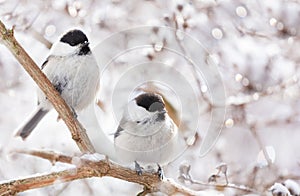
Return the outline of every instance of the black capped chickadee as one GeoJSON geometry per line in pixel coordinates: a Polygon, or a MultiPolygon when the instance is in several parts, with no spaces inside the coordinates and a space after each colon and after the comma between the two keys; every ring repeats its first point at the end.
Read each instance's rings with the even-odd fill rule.
{"type": "Polygon", "coordinates": [[[114,141],[116,152],[120,162],[128,164],[135,163],[135,168],[138,174],[143,174],[140,165],[153,166],[153,164],[157,164],[160,170],[160,166],[166,165],[174,159],[178,133],[178,128],[167,113],[163,99],[160,95],[152,93],[143,93],[128,103],[118,128],[114,135],[114,141]]]}
{"type": "MultiPolygon", "coordinates": [[[[89,47],[89,42],[86,35],[81,30],[71,30],[64,34],[59,41],[52,46],[49,56],[43,64],[41,68],[42,70],[69,106],[73,111],[76,117],[76,111],[80,111],[86,107],[92,102],[94,101],[99,85],[99,80],[100,74],[98,65],[89,47]]],[[[19,128],[16,136],[20,136],[23,140],[27,138],[43,117],[52,109],[52,105],[42,91],[38,88],[38,99],[37,108],[30,118],[19,128]]]]}

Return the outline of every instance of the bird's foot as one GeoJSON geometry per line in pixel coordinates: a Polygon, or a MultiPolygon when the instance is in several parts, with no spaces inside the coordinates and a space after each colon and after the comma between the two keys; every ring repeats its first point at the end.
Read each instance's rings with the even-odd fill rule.
{"type": "Polygon", "coordinates": [[[157,165],[158,167],[157,174],[160,180],[163,180],[164,177],[164,173],[162,168],[158,163],[157,165]]]}
{"type": "Polygon", "coordinates": [[[142,175],[143,171],[142,170],[143,168],[136,162],[138,161],[133,162],[135,163],[135,170],[138,175],[142,175]]]}
{"type": "Polygon", "coordinates": [[[77,119],[78,116],[74,108],[73,107],[69,107],[71,108],[71,112],[72,112],[74,118],[77,119]]]}

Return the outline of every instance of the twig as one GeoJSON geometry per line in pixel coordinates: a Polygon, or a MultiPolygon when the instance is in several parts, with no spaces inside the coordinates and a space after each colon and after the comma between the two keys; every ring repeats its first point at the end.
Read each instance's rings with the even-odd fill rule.
{"type": "Polygon", "coordinates": [[[235,27],[237,31],[243,35],[247,35],[255,37],[265,38],[270,40],[270,37],[267,35],[263,33],[258,32],[255,30],[248,29],[242,26],[240,26],[236,24],[235,27]]]}
{"type": "Polygon", "coordinates": [[[91,153],[95,152],[94,148],[91,143],[86,133],[86,131],[76,118],[74,118],[73,114],[68,106],[55,89],[54,87],[44,74],[26,52],[14,38],[13,29],[11,30],[6,29],[5,25],[0,20],[0,40],[11,52],[23,67],[33,79],[39,87],[45,94],[48,99],[52,104],[60,116],[64,121],[68,127],[72,135],[73,140],[76,142],[81,152],[89,152],[91,153]]]}
{"type": "Polygon", "coordinates": [[[265,146],[261,140],[261,139],[257,133],[257,131],[255,125],[250,125],[250,131],[257,142],[262,151],[265,158],[267,162],[269,167],[272,165],[272,160],[269,155],[265,146]]]}
{"type": "Polygon", "coordinates": [[[227,176],[227,166],[225,163],[221,163],[220,165],[215,168],[219,170],[216,174],[211,175],[209,179],[208,178],[208,183],[196,180],[195,181],[191,175],[190,176],[191,166],[189,165],[182,165],[180,168],[180,174],[178,178],[182,182],[187,182],[190,184],[195,185],[199,185],[203,187],[212,187],[216,189],[217,190],[228,188],[234,189],[248,193],[254,193],[258,194],[260,193],[256,190],[250,187],[243,185],[239,185],[231,183],[229,183],[227,176]],[[223,173],[226,179],[226,183],[224,184],[216,183],[217,178],[219,178],[221,172],[223,173]]]}
{"type": "Polygon", "coordinates": [[[53,44],[37,31],[35,29],[31,28],[32,29],[28,29],[35,39],[42,43],[43,44],[49,49],[51,48],[53,44]]]}
{"type": "Polygon", "coordinates": [[[55,181],[58,182],[58,180],[62,182],[66,182],[78,179],[92,177],[92,172],[83,168],[77,168],[76,171],[74,169],[70,169],[58,172],[53,172],[48,174],[42,175],[26,178],[16,180],[12,180],[8,182],[2,183],[0,185],[0,195],[3,196],[15,195],[17,193],[32,189],[39,188],[51,185],[55,183],[55,181]]]}
{"type": "Polygon", "coordinates": [[[182,52],[187,60],[188,64],[190,65],[192,70],[192,74],[193,74],[196,81],[197,87],[198,88],[201,95],[204,100],[208,105],[208,109],[206,110],[210,111],[212,109],[213,105],[211,101],[205,94],[201,89],[201,82],[197,74],[198,72],[194,64],[190,58],[190,56],[186,50],[182,42],[179,38],[177,34],[176,34],[179,30],[180,31],[178,22],[176,18],[176,14],[174,12],[173,19],[175,23],[175,30],[176,28],[175,34],[175,39],[182,52]]]}
{"type": "Polygon", "coordinates": [[[261,91],[255,92],[256,96],[255,98],[252,93],[250,96],[249,94],[243,95],[234,96],[230,96],[226,101],[226,105],[229,106],[233,105],[235,106],[239,106],[255,102],[262,98],[273,96],[277,94],[282,94],[284,90],[290,87],[292,87],[296,85],[298,85],[299,79],[298,80],[298,75],[294,75],[294,76],[285,80],[284,80],[279,83],[272,86],[270,86],[266,89],[261,91]]]}
{"type": "MultiPolygon", "coordinates": [[[[145,187],[146,192],[161,192],[170,195],[177,193],[184,195],[201,195],[201,191],[195,191],[187,188],[177,183],[170,179],[160,180],[156,173],[152,173],[146,172],[140,176],[133,170],[125,168],[113,163],[106,160],[95,160],[89,159],[85,156],[76,158],[76,168],[72,169],[67,169],[63,171],[46,174],[42,175],[14,180],[7,182],[0,183],[0,195],[9,195],[35,188],[39,188],[51,185],[55,182],[56,183],[61,183],[79,179],[94,177],[99,177],[108,176],[120,179],[139,184],[145,187]]],[[[22,151],[23,153],[40,157],[53,162],[53,160],[60,162],[72,164],[72,157],[52,152],[42,151],[22,151]]]]}
{"type": "Polygon", "coordinates": [[[249,193],[259,193],[258,191],[252,188],[248,187],[244,185],[238,185],[231,183],[221,184],[217,184],[207,183],[199,181],[194,180],[191,178],[184,178],[185,180],[190,182],[190,183],[199,185],[207,187],[213,187],[218,190],[221,189],[229,188],[238,190],[249,193]]]}
{"type": "Polygon", "coordinates": [[[237,185],[232,183],[222,184],[212,184],[197,182],[194,181],[194,184],[199,184],[201,185],[215,187],[216,189],[220,189],[229,188],[239,190],[244,192],[253,193],[258,193],[258,191],[249,187],[248,187],[244,185],[237,185]]]}
{"type": "Polygon", "coordinates": [[[31,151],[25,150],[17,150],[16,153],[26,154],[34,156],[48,160],[53,164],[57,163],[55,162],[67,163],[71,164],[72,162],[72,157],[63,155],[53,151],[49,151],[35,150],[29,150],[31,151]]]}

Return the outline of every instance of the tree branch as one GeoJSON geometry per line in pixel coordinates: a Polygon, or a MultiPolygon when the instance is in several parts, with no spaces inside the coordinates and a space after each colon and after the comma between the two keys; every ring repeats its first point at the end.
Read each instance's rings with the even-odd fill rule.
{"type": "MultiPolygon", "coordinates": [[[[146,172],[140,176],[134,171],[120,166],[106,160],[94,160],[91,155],[80,157],[74,157],[76,163],[76,167],[57,172],[26,178],[0,183],[0,195],[9,195],[35,188],[39,188],[51,185],[55,183],[61,183],[79,179],[94,177],[99,177],[108,176],[139,184],[145,187],[144,189],[147,193],[152,192],[161,192],[170,195],[177,193],[185,195],[201,195],[201,191],[195,191],[187,188],[169,179],[160,180],[157,174],[146,172]]],[[[35,156],[54,162],[60,162],[72,164],[73,157],[53,152],[45,151],[19,151],[19,152],[35,156]]]]}
{"type": "Polygon", "coordinates": [[[39,188],[47,186],[52,185],[57,182],[66,182],[84,178],[92,177],[91,172],[90,172],[84,168],[79,168],[77,169],[70,169],[58,172],[54,172],[47,174],[32,177],[15,180],[12,180],[8,182],[0,184],[0,195],[3,196],[15,195],[17,193],[32,189],[39,188]]]}
{"type": "Polygon", "coordinates": [[[94,148],[91,143],[86,133],[86,131],[76,118],[73,117],[73,114],[68,106],[45,75],[16,40],[14,37],[13,29],[11,30],[7,30],[5,26],[0,19],[0,39],[4,45],[8,48],[15,57],[44,93],[60,116],[62,118],[69,129],[72,135],[73,140],[76,142],[81,152],[87,152],[91,153],[95,152],[94,148]]]}

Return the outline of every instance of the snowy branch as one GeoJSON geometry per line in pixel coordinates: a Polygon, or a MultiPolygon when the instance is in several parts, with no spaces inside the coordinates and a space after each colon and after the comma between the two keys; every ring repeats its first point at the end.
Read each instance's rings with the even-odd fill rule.
{"type": "Polygon", "coordinates": [[[47,186],[52,185],[58,180],[64,182],[72,181],[72,180],[90,177],[92,177],[90,173],[86,170],[83,168],[78,168],[74,174],[74,169],[70,169],[58,172],[53,172],[48,174],[37,176],[16,180],[12,180],[8,182],[0,184],[0,194],[1,196],[10,195],[14,195],[20,192],[36,188],[39,188],[47,186]]]}
{"type": "Polygon", "coordinates": [[[61,162],[71,164],[75,164],[76,167],[69,169],[65,169],[65,170],[26,178],[0,183],[0,195],[10,195],[31,189],[45,187],[57,183],[61,183],[79,179],[94,177],[101,177],[108,176],[139,184],[144,186],[144,190],[141,194],[155,192],[160,192],[170,195],[177,193],[185,195],[201,195],[201,191],[194,191],[174,182],[172,179],[168,179],[160,180],[157,174],[145,172],[140,176],[134,171],[120,166],[106,160],[99,160],[93,157],[95,155],[85,155],[82,157],[72,157],[53,152],[45,151],[19,151],[19,152],[39,157],[51,161],[52,163],[61,162]]]}
{"type": "Polygon", "coordinates": [[[86,131],[76,118],[74,118],[73,114],[68,106],[55,89],[51,83],[35,63],[26,52],[20,45],[14,37],[13,29],[10,30],[6,29],[5,25],[0,20],[0,38],[2,42],[11,52],[23,67],[33,79],[49,100],[51,102],[61,118],[62,118],[68,127],[72,135],[73,140],[76,142],[81,152],[88,152],[92,153],[95,152],[94,148],[91,143],[86,133],[86,131]]]}

